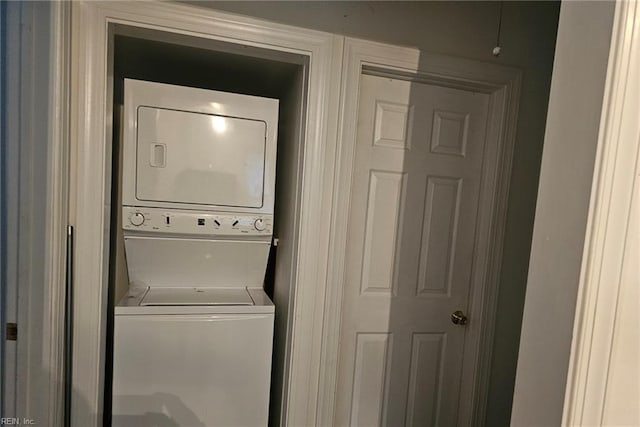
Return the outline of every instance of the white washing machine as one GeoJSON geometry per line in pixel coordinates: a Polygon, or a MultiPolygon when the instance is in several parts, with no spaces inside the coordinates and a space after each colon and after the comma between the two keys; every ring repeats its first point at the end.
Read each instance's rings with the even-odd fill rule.
{"type": "Polygon", "coordinates": [[[262,289],[272,239],[278,100],[126,79],[123,136],[123,230],[130,287],[128,293],[114,308],[114,337],[112,426],[266,426],[268,421],[274,306],[262,289]]]}

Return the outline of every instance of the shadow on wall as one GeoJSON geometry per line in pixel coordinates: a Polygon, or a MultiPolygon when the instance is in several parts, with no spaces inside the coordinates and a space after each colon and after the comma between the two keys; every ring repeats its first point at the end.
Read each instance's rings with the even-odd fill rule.
{"type": "Polygon", "coordinates": [[[205,427],[205,424],[196,416],[194,412],[185,405],[184,402],[175,395],[167,393],[154,393],[150,395],[115,395],[113,398],[113,405],[112,426],[123,427],[205,427]]]}

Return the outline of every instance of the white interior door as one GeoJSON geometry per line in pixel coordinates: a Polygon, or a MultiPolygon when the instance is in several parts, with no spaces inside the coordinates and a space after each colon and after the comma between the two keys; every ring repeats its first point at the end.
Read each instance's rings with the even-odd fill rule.
{"type": "Polygon", "coordinates": [[[363,74],[361,79],[355,160],[349,217],[345,284],[343,302],[335,425],[370,426],[455,426],[461,406],[472,403],[459,401],[466,327],[452,323],[451,314],[458,310],[467,313],[471,285],[478,206],[489,102],[489,95],[428,84],[363,74]]]}

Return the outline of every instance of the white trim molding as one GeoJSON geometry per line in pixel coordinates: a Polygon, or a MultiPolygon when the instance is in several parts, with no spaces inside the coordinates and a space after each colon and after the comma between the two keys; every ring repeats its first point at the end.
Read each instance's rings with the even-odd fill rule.
{"type": "MultiPolygon", "coordinates": [[[[637,268],[638,260],[628,260],[630,243],[637,242],[640,236],[631,234],[632,201],[635,197],[637,203],[640,181],[639,151],[640,147],[640,69],[640,3],[633,1],[616,2],[616,8],[599,136],[578,296],[562,425],[607,425],[606,408],[611,402],[610,378],[614,354],[621,349],[616,347],[615,337],[620,325],[620,306],[623,295],[631,289],[640,287],[640,275],[637,268]],[[625,265],[634,266],[636,274],[623,275],[625,265]]],[[[624,344],[638,348],[637,325],[633,325],[636,341],[624,344]]],[[[640,419],[635,400],[636,419],[640,419]]],[[[624,390],[627,395],[634,391],[624,390]]],[[[635,300],[636,312],[639,307],[635,300]]],[[[636,378],[636,387],[640,379],[636,378]]]]}
{"type": "Polygon", "coordinates": [[[63,2],[53,2],[51,6],[51,41],[50,50],[51,70],[49,102],[49,137],[47,183],[47,205],[45,247],[45,269],[44,282],[49,285],[45,287],[44,316],[44,338],[42,360],[49,374],[47,418],[49,425],[62,425],[64,416],[65,354],[65,295],[67,279],[66,260],[67,231],[69,208],[68,202],[69,172],[69,68],[70,40],[68,29],[70,25],[71,4],[63,2]]]}
{"type": "Polygon", "coordinates": [[[69,54],[67,46],[69,3],[15,3],[7,6],[10,50],[7,65],[7,115],[7,168],[6,172],[9,209],[7,223],[9,252],[7,286],[11,303],[7,310],[11,321],[18,323],[19,337],[11,346],[10,370],[3,372],[8,385],[2,392],[8,392],[2,417],[28,417],[43,425],[62,425],[64,370],[64,313],[65,255],[67,215],[67,129],[68,83],[66,76],[69,54]]]}
{"type": "Polygon", "coordinates": [[[72,3],[71,100],[71,176],[70,221],[75,227],[73,373],[72,426],[98,426],[102,424],[106,328],[110,178],[110,129],[107,63],[109,25],[120,24],[305,55],[309,58],[304,151],[296,280],[288,389],[284,400],[288,399],[286,425],[313,425],[319,372],[322,316],[328,257],[329,218],[325,213],[331,209],[336,138],[337,105],[341,38],[329,34],[270,23],[183,4],[160,2],[107,2],[81,1],[72,3]]]}
{"type": "Polygon", "coordinates": [[[485,254],[474,261],[474,282],[479,284],[471,299],[481,303],[470,306],[470,317],[483,320],[470,325],[469,336],[474,338],[466,343],[464,350],[477,357],[464,358],[473,362],[463,367],[463,377],[468,386],[460,387],[464,394],[459,398],[474,402],[472,412],[460,414],[459,425],[469,425],[473,422],[482,424],[486,404],[498,289],[513,149],[515,138],[521,74],[517,69],[486,63],[425,53],[415,49],[347,38],[344,47],[340,102],[339,143],[331,225],[330,253],[327,290],[324,302],[324,315],[320,377],[316,425],[333,425],[334,417],[343,293],[345,277],[346,240],[356,136],[356,128],[360,77],[363,71],[401,77],[406,77],[434,84],[482,92],[490,95],[488,142],[484,162],[492,166],[483,169],[480,212],[490,212],[487,216],[478,219],[479,227],[475,242],[487,242],[485,254]]]}

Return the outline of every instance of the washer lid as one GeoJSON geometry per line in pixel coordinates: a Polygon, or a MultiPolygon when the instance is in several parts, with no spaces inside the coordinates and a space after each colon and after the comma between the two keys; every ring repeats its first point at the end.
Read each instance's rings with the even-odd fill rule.
{"type": "Polygon", "coordinates": [[[206,306],[229,305],[241,305],[246,306],[255,305],[246,288],[155,288],[151,287],[148,291],[140,303],[140,306],[206,306]]]}

